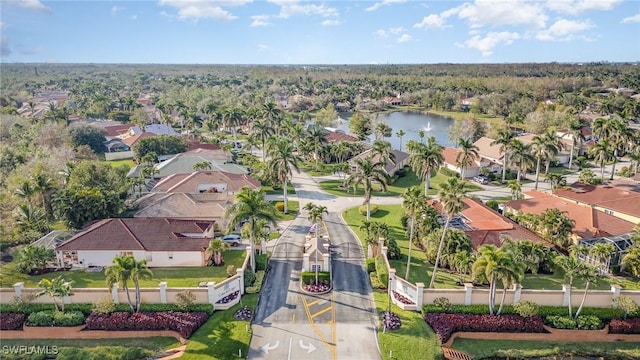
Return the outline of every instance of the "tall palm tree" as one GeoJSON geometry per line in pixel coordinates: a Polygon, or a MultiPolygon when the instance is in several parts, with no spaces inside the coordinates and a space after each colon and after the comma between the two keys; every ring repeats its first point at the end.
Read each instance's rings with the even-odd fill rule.
{"type": "Polygon", "coordinates": [[[402,129],[401,129],[396,132],[396,136],[400,139],[400,146],[399,151],[402,151],[402,140],[403,138],[406,134],[404,130],[402,129]]]}
{"type": "MultiPolygon", "coordinates": [[[[515,282],[520,281],[524,273],[524,266],[514,261],[514,257],[511,253],[493,245],[482,245],[478,250],[478,255],[476,260],[473,265],[473,273],[475,277],[482,276],[488,281],[490,286],[489,307],[490,314],[494,316],[495,310],[495,299],[498,280],[503,280],[503,300],[506,293],[507,286],[515,282]]],[[[501,310],[502,302],[499,310],[501,310]]]]}
{"type": "Polygon", "coordinates": [[[517,180],[510,180],[508,183],[508,187],[511,191],[512,196],[512,200],[519,200],[522,195],[522,188],[521,183],[517,180]]]}
{"type": "Polygon", "coordinates": [[[581,302],[575,314],[575,319],[577,319],[582,311],[588,292],[591,283],[597,281],[598,277],[598,273],[597,268],[587,263],[583,263],[583,267],[578,276],[585,282],[585,288],[581,302]]]}
{"type": "Polygon", "coordinates": [[[376,140],[382,140],[384,141],[386,137],[390,137],[392,134],[392,129],[387,123],[383,122],[379,122],[376,126],[374,130],[376,140]]]}
{"type": "Polygon", "coordinates": [[[490,146],[500,145],[499,151],[503,154],[502,174],[502,183],[506,182],[505,181],[506,175],[506,170],[511,149],[512,141],[516,135],[512,131],[503,129],[498,130],[498,135],[496,139],[490,143],[490,146]]]}
{"type": "Polygon", "coordinates": [[[258,136],[261,142],[262,146],[262,162],[265,163],[266,147],[266,142],[268,138],[274,134],[274,130],[271,124],[265,119],[257,119],[254,123],[252,129],[254,134],[258,136]]]}
{"type": "Polygon", "coordinates": [[[554,263],[564,274],[564,282],[569,286],[568,293],[568,306],[569,316],[573,318],[573,314],[571,300],[571,295],[573,283],[574,279],[579,276],[579,275],[583,270],[585,263],[580,260],[575,252],[571,252],[567,257],[562,255],[554,257],[554,263]]]}
{"type": "Polygon", "coordinates": [[[438,194],[440,199],[439,200],[442,206],[442,211],[445,218],[445,224],[439,244],[433,271],[429,287],[430,288],[434,287],[437,271],[447,230],[450,222],[454,215],[461,211],[464,205],[463,200],[465,195],[464,184],[464,180],[461,181],[454,177],[450,177],[446,182],[441,184],[438,194]]]}
{"type": "Polygon", "coordinates": [[[34,187],[34,192],[39,192],[42,202],[42,206],[48,218],[52,217],[51,200],[51,194],[55,188],[54,180],[47,174],[43,171],[39,171],[32,176],[34,187]]]}
{"type": "Polygon", "coordinates": [[[364,189],[364,204],[367,208],[367,214],[366,219],[370,220],[370,203],[371,195],[374,183],[378,183],[383,191],[386,191],[387,185],[390,181],[390,177],[385,170],[385,164],[382,162],[373,163],[371,157],[364,158],[357,158],[354,160],[355,170],[345,179],[345,185],[357,187],[362,184],[364,189]]]}
{"type": "Polygon", "coordinates": [[[474,159],[479,158],[479,148],[469,139],[464,139],[460,138],[458,141],[461,151],[457,154],[456,161],[456,165],[461,168],[461,178],[465,179],[464,175],[465,169],[473,163],[474,159]]]}
{"type": "Polygon", "coordinates": [[[414,239],[416,216],[420,209],[426,205],[427,198],[418,186],[413,186],[406,189],[402,195],[403,201],[403,206],[407,215],[409,215],[411,220],[410,227],[409,244],[407,265],[405,279],[409,280],[412,246],[414,239]]]}
{"type": "Polygon", "coordinates": [[[318,162],[321,156],[321,152],[324,146],[327,142],[324,131],[320,125],[316,123],[308,132],[307,139],[313,150],[314,157],[315,163],[315,171],[318,172],[318,162]]]}
{"type": "Polygon", "coordinates": [[[131,273],[131,278],[134,284],[136,296],[136,312],[140,311],[141,300],[140,280],[152,279],[153,274],[147,266],[147,259],[135,260],[132,262],[131,273]]]}
{"type": "Polygon", "coordinates": [[[271,225],[276,226],[277,217],[274,206],[264,198],[264,192],[261,190],[251,190],[247,188],[243,188],[240,192],[236,194],[236,202],[228,207],[224,213],[224,217],[228,222],[228,228],[232,230],[245,221],[248,224],[250,236],[251,267],[255,272],[255,244],[256,234],[258,230],[258,223],[260,219],[266,221],[271,225]]]}
{"type": "Polygon", "coordinates": [[[627,252],[621,260],[621,267],[623,271],[626,271],[636,277],[640,277],[640,225],[637,225],[634,229],[631,234],[631,240],[633,244],[630,248],[628,248],[627,252]]]}
{"type": "Polygon", "coordinates": [[[612,144],[609,139],[605,138],[600,140],[594,145],[589,149],[589,153],[593,158],[596,163],[600,165],[601,173],[601,180],[604,181],[604,170],[606,163],[614,160],[614,149],[612,144]]]}
{"type": "Polygon", "coordinates": [[[233,135],[234,141],[237,141],[237,127],[241,123],[244,116],[243,110],[237,107],[228,107],[224,109],[222,115],[222,119],[223,123],[226,128],[231,130],[233,135]]]}
{"type": "Polygon", "coordinates": [[[270,158],[268,166],[277,179],[281,182],[283,189],[284,213],[288,213],[288,206],[287,187],[293,175],[293,170],[299,173],[300,172],[298,164],[303,160],[294,152],[294,146],[292,142],[285,138],[279,138],[275,137],[273,143],[268,147],[270,158]]]}
{"type": "Polygon", "coordinates": [[[442,154],[442,147],[437,144],[435,137],[431,136],[428,139],[426,144],[413,141],[408,142],[407,147],[410,153],[409,163],[420,179],[425,181],[425,189],[424,194],[427,195],[430,187],[430,180],[432,172],[440,167],[444,162],[444,158],[442,154]]]}
{"type": "Polygon", "coordinates": [[[315,280],[315,284],[318,284],[318,274],[319,268],[317,263],[318,245],[319,247],[318,238],[319,228],[322,223],[323,219],[323,214],[328,214],[327,206],[316,205],[311,203],[305,204],[305,209],[308,209],[308,219],[311,223],[316,225],[315,233],[316,253],[315,280]]]}
{"type": "Polygon", "coordinates": [[[523,173],[526,179],[526,174],[528,170],[532,167],[535,162],[535,158],[533,156],[530,151],[530,147],[524,144],[520,139],[514,138],[511,142],[511,154],[509,160],[510,166],[517,168],[517,180],[520,181],[523,173]]]}
{"type": "Polygon", "coordinates": [[[424,130],[420,129],[419,131],[418,129],[418,135],[420,139],[420,143],[424,143],[425,135],[426,135],[424,130]]]}
{"type": "Polygon", "coordinates": [[[265,122],[270,125],[273,130],[275,135],[280,135],[281,128],[280,123],[282,119],[282,112],[272,100],[268,102],[263,104],[259,112],[262,118],[267,121],[265,122]]]}
{"type": "Polygon", "coordinates": [[[131,311],[133,312],[135,308],[130,296],[128,285],[128,283],[132,278],[132,273],[133,263],[135,260],[131,255],[115,256],[112,264],[105,269],[105,275],[107,284],[110,288],[117,283],[125,292],[131,311]]]}
{"type": "Polygon", "coordinates": [[[553,130],[549,129],[543,134],[546,149],[545,174],[546,176],[549,172],[549,168],[552,160],[562,150],[564,146],[557,134],[553,130]]]}
{"type": "Polygon", "coordinates": [[[611,170],[610,180],[613,180],[616,165],[619,151],[626,152],[635,139],[635,133],[627,124],[620,120],[616,119],[613,123],[614,128],[609,138],[613,147],[614,152],[613,157],[612,172],[611,170]]]}
{"type": "Polygon", "coordinates": [[[373,144],[371,151],[371,155],[374,159],[378,155],[378,161],[386,164],[390,162],[395,165],[395,155],[392,151],[391,143],[387,141],[382,141],[376,140],[373,144]]]}
{"type": "Polygon", "coordinates": [[[568,168],[570,169],[572,168],[573,160],[575,153],[575,148],[578,144],[579,147],[584,141],[584,137],[582,134],[582,124],[577,121],[570,121],[568,128],[568,134],[571,135],[571,148],[569,161],[568,168]]]}
{"type": "Polygon", "coordinates": [[[540,170],[540,168],[542,161],[549,162],[552,157],[559,151],[556,141],[557,138],[552,131],[542,135],[536,135],[534,136],[530,145],[531,154],[533,155],[536,160],[536,171],[535,184],[534,189],[538,189],[540,170]]]}

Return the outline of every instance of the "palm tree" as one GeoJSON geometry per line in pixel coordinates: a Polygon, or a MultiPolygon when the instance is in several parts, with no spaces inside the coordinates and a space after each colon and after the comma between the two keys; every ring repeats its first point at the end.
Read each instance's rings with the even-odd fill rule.
{"type": "Polygon", "coordinates": [[[640,225],[637,225],[634,229],[631,234],[631,240],[633,244],[630,248],[627,249],[627,252],[621,260],[621,269],[628,272],[636,277],[640,277],[640,225]]]}
{"type": "Polygon", "coordinates": [[[61,301],[59,307],[56,298],[63,298],[71,295],[72,281],[67,281],[62,278],[62,276],[57,276],[56,278],[50,279],[45,278],[39,281],[38,286],[43,289],[35,295],[38,297],[43,295],[47,295],[53,299],[56,310],[64,311],[64,301],[61,301]]]}
{"type": "Polygon", "coordinates": [[[601,171],[601,180],[604,181],[604,169],[607,162],[614,160],[614,150],[610,140],[605,138],[601,140],[589,149],[589,153],[593,158],[596,163],[599,164],[601,171]]]}
{"type": "Polygon", "coordinates": [[[610,243],[604,243],[600,242],[595,244],[594,246],[589,249],[589,255],[595,259],[597,259],[598,264],[595,264],[600,268],[604,270],[602,271],[608,272],[609,270],[611,258],[616,249],[614,245],[610,243]]]}
{"type": "Polygon", "coordinates": [[[424,194],[428,195],[430,184],[430,179],[433,171],[439,168],[444,162],[444,158],[442,154],[442,147],[437,144],[435,137],[431,136],[428,139],[426,144],[411,141],[407,144],[410,154],[409,163],[420,179],[425,181],[425,189],[424,194]]]}
{"type": "Polygon", "coordinates": [[[132,279],[132,273],[133,263],[135,260],[132,255],[115,256],[112,264],[105,269],[105,275],[107,284],[111,289],[116,282],[125,291],[130,308],[133,313],[134,309],[135,309],[131,299],[128,286],[128,282],[132,279]]]}
{"type": "Polygon", "coordinates": [[[39,192],[42,202],[42,206],[48,218],[52,212],[51,205],[51,193],[55,188],[53,179],[47,175],[44,171],[39,171],[32,176],[34,187],[34,192],[39,192]]]}
{"type": "Polygon", "coordinates": [[[275,130],[274,133],[276,135],[280,135],[280,122],[282,118],[282,112],[276,105],[273,101],[271,101],[262,105],[262,106],[259,112],[262,117],[271,128],[275,130]]]}
{"type": "Polygon", "coordinates": [[[41,209],[30,204],[19,204],[15,210],[14,217],[15,224],[22,232],[30,230],[41,232],[45,232],[49,231],[49,225],[47,221],[45,212],[41,209]]]}
{"type": "Polygon", "coordinates": [[[571,121],[569,124],[569,130],[568,132],[571,137],[571,148],[569,161],[568,168],[571,169],[572,167],[575,150],[576,145],[581,145],[584,140],[584,137],[581,132],[582,126],[578,121],[571,121]]]}
{"type": "Polygon", "coordinates": [[[260,139],[262,146],[262,162],[265,163],[266,147],[266,141],[270,136],[274,135],[274,130],[270,123],[265,119],[257,119],[253,124],[252,130],[260,139]]]}
{"type": "Polygon", "coordinates": [[[299,173],[300,172],[298,164],[302,160],[298,155],[294,153],[294,146],[292,142],[285,138],[279,138],[275,137],[273,142],[269,147],[270,160],[268,166],[277,179],[281,182],[283,189],[284,213],[288,213],[288,203],[287,190],[288,184],[293,175],[293,170],[299,173]]]}
{"type": "Polygon", "coordinates": [[[256,234],[258,230],[259,220],[267,221],[271,225],[276,226],[277,217],[274,206],[264,198],[264,192],[261,190],[251,190],[247,188],[243,188],[240,192],[236,194],[236,202],[228,207],[224,214],[224,218],[228,220],[228,228],[233,230],[240,224],[244,222],[248,223],[250,236],[251,267],[255,272],[255,244],[256,234]]]}
{"type": "Polygon", "coordinates": [[[411,222],[410,227],[409,244],[407,266],[405,279],[409,280],[412,246],[414,239],[416,216],[420,208],[424,207],[426,204],[427,197],[421,193],[421,189],[417,186],[413,186],[406,189],[402,195],[403,201],[403,207],[405,208],[405,212],[410,216],[411,222]]]}
{"type": "Polygon", "coordinates": [[[474,159],[479,157],[478,153],[480,149],[469,139],[464,139],[460,138],[458,141],[461,151],[457,154],[456,161],[456,165],[461,168],[461,178],[464,179],[464,175],[465,169],[473,163],[474,159]]]}
{"type": "Polygon", "coordinates": [[[445,238],[449,223],[453,216],[463,209],[464,206],[463,199],[465,195],[464,185],[464,181],[459,181],[456,177],[452,177],[440,185],[440,189],[438,193],[442,207],[442,211],[445,218],[445,224],[439,244],[433,271],[430,283],[429,288],[434,288],[435,280],[445,238]]]}
{"type": "Polygon", "coordinates": [[[549,174],[549,169],[551,161],[563,148],[564,146],[560,139],[554,131],[550,129],[543,135],[545,144],[546,157],[545,168],[545,175],[549,174]]]}
{"type": "Polygon", "coordinates": [[[131,278],[134,282],[136,297],[136,312],[140,311],[141,298],[141,294],[139,281],[142,280],[151,279],[153,275],[151,271],[147,266],[147,259],[143,259],[136,261],[134,257],[132,264],[131,271],[131,278]]]}
{"type": "Polygon", "coordinates": [[[633,130],[620,120],[616,119],[613,122],[613,129],[611,133],[609,138],[613,147],[614,152],[613,155],[613,161],[611,174],[610,179],[612,181],[615,173],[615,167],[617,162],[618,152],[621,151],[626,152],[635,139],[635,135],[633,130]]]}
{"type": "Polygon", "coordinates": [[[529,146],[524,144],[520,139],[514,138],[511,142],[510,146],[511,150],[509,161],[511,165],[517,168],[517,180],[520,181],[521,180],[521,176],[523,173],[526,179],[527,170],[532,167],[535,161],[535,157],[531,154],[529,146]]]}
{"type": "Polygon", "coordinates": [[[243,110],[239,108],[235,107],[228,107],[223,110],[222,116],[222,121],[225,127],[231,130],[233,135],[234,141],[237,141],[237,135],[236,128],[242,121],[244,114],[243,110]]]}
{"type": "Polygon", "coordinates": [[[454,254],[452,259],[453,267],[460,275],[460,279],[459,284],[463,285],[465,281],[465,277],[472,271],[472,266],[475,261],[475,254],[465,251],[459,251],[454,254]]]}
{"type": "Polygon", "coordinates": [[[474,277],[482,276],[489,282],[490,287],[489,306],[490,315],[494,315],[495,309],[495,300],[497,284],[499,280],[503,280],[503,297],[498,312],[500,312],[502,307],[507,287],[516,282],[520,281],[524,272],[524,267],[521,263],[515,262],[513,254],[493,245],[482,245],[478,250],[478,256],[472,267],[473,271],[474,277]]]}
{"type": "Polygon", "coordinates": [[[544,135],[536,135],[534,136],[530,145],[531,154],[533,155],[536,160],[536,171],[535,184],[534,189],[538,189],[540,169],[541,163],[543,159],[548,162],[559,150],[554,139],[552,142],[553,137],[557,138],[553,132],[548,133],[544,135]]]}
{"type": "Polygon", "coordinates": [[[319,242],[318,241],[318,236],[320,224],[322,224],[323,218],[323,214],[328,214],[327,206],[322,206],[313,204],[309,202],[305,207],[308,211],[308,220],[310,220],[312,224],[316,224],[315,236],[316,250],[315,283],[317,286],[318,282],[318,272],[319,267],[317,263],[318,259],[317,260],[319,242]]]}
{"type": "Polygon", "coordinates": [[[582,272],[585,263],[580,260],[575,252],[571,252],[568,256],[561,255],[554,258],[554,264],[562,270],[564,274],[564,282],[569,286],[568,293],[568,306],[569,316],[573,317],[572,311],[571,298],[572,287],[574,279],[582,272]]]}
{"type": "Polygon", "coordinates": [[[219,266],[224,264],[224,259],[222,253],[229,249],[229,244],[221,239],[215,239],[211,240],[207,249],[207,254],[211,255],[214,266],[219,266]]]}
{"type": "Polygon", "coordinates": [[[373,183],[378,183],[383,191],[386,191],[387,185],[390,181],[390,177],[385,170],[385,164],[382,162],[373,163],[371,157],[363,158],[357,158],[354,160],[355,170],[346,178],[345,183],[346,186],[353,186],[356,188],[362,183],[364,190],[364,204],[367,208],[367,214],[366,219],[370,220],[370,201],[372,193],[373,183]]]}
{"type": "Polygon", "coordinates": [[[420,139],[420,143],[424,143],[425,135],[426,135],[424,130],[420,129],[419,131],[418,129],[418,135],[420,139]]]}
{"type": "Polygon", "coordinates": [[[583,308],[588,292],[590,284],[598,280],[598,273],[597,268],[586,263],[583,263],[583,267],[578,276],[585,282],[585,288],[581,302],[575,314],[575,318],[578,318],[583,308]]]}
{"type": "Polygon", "coordinates": [[[15,189],[14,194],[18,197],[27,200],[29,204],[31,204],[33,195],[36,193],[36,189],[31,180],[27,179],[21,183],[19,187],[15,189]]]}
{"type": "Polygon", "coordinates": [[[315,171],[318,172],[318,162],[321,156],[320,152],[323,148],[323,145],[327,143],[324,131],[319,124],[315,124],[309,131],[307,139],[312,146],[314,155],[315,165],[315,171]]]}
{"type": "Polygon", "coordinates": [[[508,183],[508,187],[511,191],[512,196],[512,200],[517,200],[521,198],[522,194],[522,188],[521,183],[517,180],[510,180],[508,183]]]}
{"type": "Polygon", "coordinates": [[[506,170],[511,149],[512,141],[516,135],[512,131],[508,130],[500,129],[498,131],[498,135],[496,139],[490,143],[490,146],[500,145],[499,151],[503,154],[502,175],[502,183],[506,182],[505,181],[506,175],[506,170]]]}
{"type": "Polygon", "coordinates": [[[202,162],[197,162],[194,164],[193,165],[193,170],[196,171],[211,170],[212,168],[212,163],[208,161],[200,161],[202,162]]]}
{"type": "Polygon", "coordinates": [[[382,141],[376,140],[373,144],[371,151],[371,156],[375,159],[377,154],[378,158],[378,161],[386,164],[390,162],[395,165],[395,154],[392,152],[391,143],[386,141],[382,141]]]}
{"type": "Polygon", "coordinates": [[[405,135],[406,135],[405,131],[402,129],[401,129],[396,132],[396,136],[400,139],[400,146],[399,151],[402,151],[402,140],[404,136],[405,135]]]}
{"type": "Polygon", "coordinates": [[[389,125],[384,122],[379,122],[376,126],[374,130],[376,140],[383,140],[387,137],[390,137],[392,134],[392,129],[389,125]]]}

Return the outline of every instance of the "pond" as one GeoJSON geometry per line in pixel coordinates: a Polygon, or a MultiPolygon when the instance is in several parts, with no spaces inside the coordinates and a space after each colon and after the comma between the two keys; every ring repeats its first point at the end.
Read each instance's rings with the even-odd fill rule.
{"type": "MultiPolygon", "coordinates": [[[[406,151],[406,144],[408,140],[420,141],[418,131],[423,130],[425,133],[425,138],[431,136],[435,136],[438,143],[442,146],[454,146],[455,144],[449,140],[449,129],[454,125],[454,120],[450,118],[425,113],[402,111],[383,114],[378,114],[378,121],[385,121],[393,130],[391,138],[384,139],[390,142],[394,149],[400,149],[400,139],[396,135],[397,131],[401,129],[404,130],[405,134],[402,139],[402,150],[406,151]]],[[[342,121],[337,128],[349,133],[348,121],[342,121]]],[[[372,142],[375,137],[371,134],[370,138],[372,142]]]]}

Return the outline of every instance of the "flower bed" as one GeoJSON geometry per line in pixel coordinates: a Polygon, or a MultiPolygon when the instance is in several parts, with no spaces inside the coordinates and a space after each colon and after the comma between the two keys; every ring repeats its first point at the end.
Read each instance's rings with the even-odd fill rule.
{"type": "Polygon", "coordinates": [[[383,327],[387,330],[395,330],[400,328],[401,326],[401,321],[397,314],[390,312],[386,311],[381,314],[383,325],[383,327]]]}
{"type": "Polygon", "coordinates": [[[243,308],[236,311],[234,315],[234,318],[238,320],[242,320],[247,321],[251,319],[253,313],[251,309],[246,307],[243,307],[243,308]]]}
{"type": "Polygon", "coordinates": [[[414,305],[414,302],[408,298],[399,293],[394,290],[393,293],[393,295],[395,299],[403,304],[410,305],[414,305]]]}
{"type": "Polygon", "coordinates": [[[323,293],[329,291],[330,288],[329,285],[324,284],[320,284],[316,285],[315,284],[311,285],[306,285],[306,284],[302,286],[303,290],[304,290],[308,292],[319,293],[323,293]]]}
{"type": "Polygon", "coordinates": [[[632,319],[628,319],[624,320],[618,319],[612,319],[609,325],[609,332],[617,334],[640,334],[640,318],[636,318],[632,319]]]}
{"type": "Polygon", "coordinates": [[[239,295],[239,291],[236,291],[224,297],[216,302],[216,304],[226,304],[236,299],[239,295]]]}
{"type": "Polygon", "coordinates": [[[438,335],[439,339],[443,343],[447,342],[452,333],[459,331],[474,332],[494,332],[541,333],[545,332],[543,321],[540,316],[532,317],[522,317],[518,315],[478,315],[456,314],[429,313],[424,316],[424,320],[429,324],[438,335]]]}
{"type": "Polygon", "coordinates": [[[21,330],[25,319],[25,314],[17,313],[0,313],[0,330],[21,330]]]}
{"type": "Polygon", "coordinates": [[[209,318],[209,314],[202,312],[180,312],[168,311],[166,312],[140,312],[136,313],[122,312],[114,312],[110,314],[102,314],[92,313],[86,320],[86,330],[133,330],[137,331],[154,330],[172,330],[177,332],[186,339],[209,318]]]}

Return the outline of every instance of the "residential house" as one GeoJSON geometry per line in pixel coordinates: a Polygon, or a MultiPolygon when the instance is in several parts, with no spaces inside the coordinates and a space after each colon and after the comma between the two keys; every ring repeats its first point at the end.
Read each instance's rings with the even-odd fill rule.
{"type": "MultiPolygon", "coordinates": [[[[393,149],[389,152],[394,155],[394,161],[388,160],[385,165],[384,169],[391,177],[399,170],[403,168],[408,164],[409,158],[409,154],[398,150],[393,149]]],[[[372,151],[373,150],[369,149],[349,160],[349,162],[352,172],[355,168],[354,160],[358,158],[363,159],[370,156],[372,151]]],[[[372,162],[375,163],[381,161],[380,156],[377,154],[372,157],[372,162]]]]}
{"type": "MultiPolygon", "coordinates": [[[[211,171],[221,171],[236,174],[248,174],[247,168],[236,164],[231,163],[232,157],[231,153],[223,150],[211,150],[197,149],[188,152],[160,157],[160,163],[154,165],[155,171],[154,177],[159,178],[163,178],[175,174],[183,174],[195,172],[193,168],[196,163],[209,162],[211,165],[211,171]]],[[[140,165],[131,169],[127,177],[131,178],[140,176],[140,165]]]]}
{"type": "Polygon", "coordinates": [[[194,194],[205,193],[226,193],[232,195],[238,192],[243,188],[258,189],[262,186],[259,181],[246,174],[238,174],[219,171],[197,171],[192,173],[185,173],[169,175],[158,182],[152,190],[152,192],[181,193],[190,193],[194,194]]]}
{"type": "MultiPolygon", "coordinates": [[[[443,159],[444,157],[443,167],[447,168],[460,174],[462,173],[461,168],[457,164],[458,154],[462,152],[460,148],[446,147],[442,151],[443,159]]],[[[483,164],[482,159],[478,157],[473,159],[473,163],[465,168],[465,178],[471,178],[480,175],[480,170],[483,164]]],[[[489,165],[491,164],[485,161],[485,165],[489,165]]]]}
{"type": "Polygon", "coordinates": [[[385,97],[381,99],[382,103],[387,106],[399,106],[403,105],[403,102],[401,98],[397,97],[385,97]]]}
{"type": "Polygon", "coordinates": [[[109,140],[114,138],[123,139],[131,127],[131,125],[129,124],[110,123],[109,125],[98,122],[94,122],[95,125],[100,126],[104,128],[106,132],[105,137],[109,140]]]}
{"type": "Polygon", "coordinates": [[[107,150],[106,152],[109,153],[122,152],[126,152],[131,151],[131,147],[122,142],[122,140],[115,138],[104,142],[104,144],[107,150]]]}
{"type": "Polygon", "coordinates": [[[306,236],[303,251],[303,271],[325,271],[330,271],[330,253],[329,249],[330,243],[328,236],[318,236],[317,238],[312,234],[306,236]]]}
{"type": "Polygon", "coordinates": [[[569,200],[558,195],[558,189],[555,194],[551,194],[533,190],[525,193],[526,198],[524,199],[510,201],[505,203],[505,213],[521,214],[522,213],[541,214],[548,209],[557,209],[561,211],[574,221],[573,233],[572,237],[574,241],[585,238],[586,239],[600,237],[621,235],[629,232],[634,228],[634,223],[611,215],[598,210],[587,204],[569,200]]]}
{"type": "Polygon", "coordinates": [[[136,135],[126,137],[121,140],[122,142],[123,143],[133,149],[133,148],[137,142],[143,139],[157,136],[156,134],[149,132],[141,132],[141,133],[134,134],[136,135]]]}
{"type": "MultiPolygon", "coordinates": [[[[560,138],[562,146],[560,150],[554,159],[554,162],[559,165],[563,165],[568,164],[570,156],[571,147],[572,141],[571,139],[565,136],[560,138]]],[[[526,145],[527,145],[533,142],[533,138],[537,135],[533,134],[525,134],[515,138],[519,140],[526,145]]]]}
{"type": "Polygon", "coordinates": [[[148,267],[199,266],[205,266],[208,259],[206,250],[213,235],[213,223],[208,221],[180,220],[161,218],[113,218],[98,221],[86,227],[80,232],[56,247],[56,255],[61,267],[69,266],[84,268],[95,266],[104,267],[111,265],[114,257],[128,254],[133,255],[137,260],[146,259],[148,267]]]}
{"type": "Polygon", "coordinates": [[[623,219],[633,224],[640,224],[640,185],[632,180],[619,179],[599,185],[591,185],[578,182],[572,184],[570,188],[559,188],[554,192],[557,196],[574,202],[580,204],[592,207],[594,209],[620,219],[623,219]]]}
{"type": "MultiPolygon", "coordinates": [[[[543,243],[551,248],[552,244],[506,217],[501,215],[485,205],[481,202],[470,198],[463,198],[464,205],[463,209],[450,220],[450,228],[454,228],[462,231],[469,236],[473,245],[474,249],[487,244],[501,246],[504,238],[508,238],[512,240],[527,240],[543,243]]],[[[433,207],[442,214],[442,204],[437,200],[429,200],[428,204],[433,207]]]]}
{"type": "Polygon", "coordinates": [[[227,222],[224,218],[224,213],[226,209],[234,200],[234,196],[227,193],[204,193],[200,194],[180,193],[153,193],[146,195],[135,202],[133,206],[140,208],[133,217],[138,218],[160,218],[194,220],[213,222],[217,223],[220,227],[224,228],[227,222]]]}

